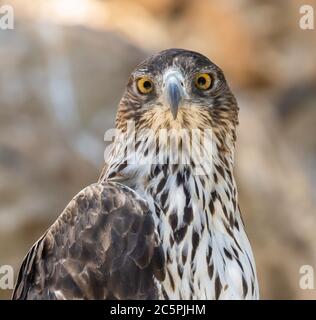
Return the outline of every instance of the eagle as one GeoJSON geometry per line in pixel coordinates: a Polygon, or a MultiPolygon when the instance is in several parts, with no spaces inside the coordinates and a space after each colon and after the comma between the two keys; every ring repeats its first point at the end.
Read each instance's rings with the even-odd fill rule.
{"type": "Polygon", "coordinates": [[[105,153],[105,164],[98,181],[79,192],[70,202],[57,219],[31,248],[23,260],[13,294],[12,299],[111,299],[260,299],[254,258],[238,205],[238,195],[233,172],[235,143],[239,108],[220,68],[202,54],[184,49],[168,49],[149,57],[137,66],[130,76],[118,109],[114,136],[105,153]]]}

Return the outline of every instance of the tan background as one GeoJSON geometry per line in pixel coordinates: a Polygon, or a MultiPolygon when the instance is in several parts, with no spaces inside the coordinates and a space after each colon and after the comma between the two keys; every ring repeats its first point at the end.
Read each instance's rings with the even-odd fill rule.
{"type": "MultiPolygon", "coordinates": [[[[204,53],[223,69],[241,107],[236,160],[236,174],[239,188],[241,207],[256,259],[262,297],[267,299],[284,298],[296,299],[316,298],[316,290],[300,290],[299,285],[299,267],[306,264],[316,267],[316,30],[304,31],[299,28],[299,5],[310,2],[316,10],[316,1],[204,0],[114,0],[110,1],[92,0],[47,0],[7,1],[1,3],[12,4],[15,10],[15,30],[0,31],[0,265],[11,264],[17,271],[22,258],[32,244],[54,220],[68,202],[80,189],[96,180],[102,166],[104,146],[103,135],[106,129],[112,127],[117,105],[129,73],[147,54],[171,47],[183,47],[204,53]]],[[[0,290],[0,298],[8,298],[12,292],[8,290],[0,290]]]]}

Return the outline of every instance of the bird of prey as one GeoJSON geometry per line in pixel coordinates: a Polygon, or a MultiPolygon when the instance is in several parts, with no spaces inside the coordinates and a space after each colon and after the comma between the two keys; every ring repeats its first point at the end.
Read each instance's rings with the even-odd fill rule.
{"type": "Polygon", "coordinates": [[[238,196],[233,172],[238,110],[235,98],[228,86],[222,71],[206,57],[198,53],[182,49],[168,49],[146,59],[132,72],[119,105],[116,122],[117,133],[106,155],[105,165],[98,182],[85,188],[74,197],[54,223],[32,247],[23,261],[13,295],[13,299],[259,299],[259,292],[254,258],[245,230],[238,204],[238,196]]]}

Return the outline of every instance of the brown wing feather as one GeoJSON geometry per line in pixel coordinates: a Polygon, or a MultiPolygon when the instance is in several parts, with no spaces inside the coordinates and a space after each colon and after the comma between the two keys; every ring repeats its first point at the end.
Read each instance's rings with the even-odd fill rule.
{"type": "Polygon", "coordinates": [[[157,299],[157,290],[154,274],[159,281],[164,279],[164,257],[163,252],[157,241],[153,219],[145,201],[129,188],[117,183],[96,183],[82,190],[68,205],[56,221],[34,245],[30,250],[23,261],[12,299],[157,299]]]}

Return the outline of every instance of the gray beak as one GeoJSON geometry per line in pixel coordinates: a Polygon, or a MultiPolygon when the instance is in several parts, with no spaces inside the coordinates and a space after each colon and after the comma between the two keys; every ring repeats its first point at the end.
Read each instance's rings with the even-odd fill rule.
{"type": "Polygon", "coordinates": [[[184,90],[179,76],[180,76],[179,72],[170,72],[170,73],[166,75],[164,83],[164,91],[166,103],[167,103],[173,116],[173,120],[177,118],[178,109],[184,97],[184,90]]]}

